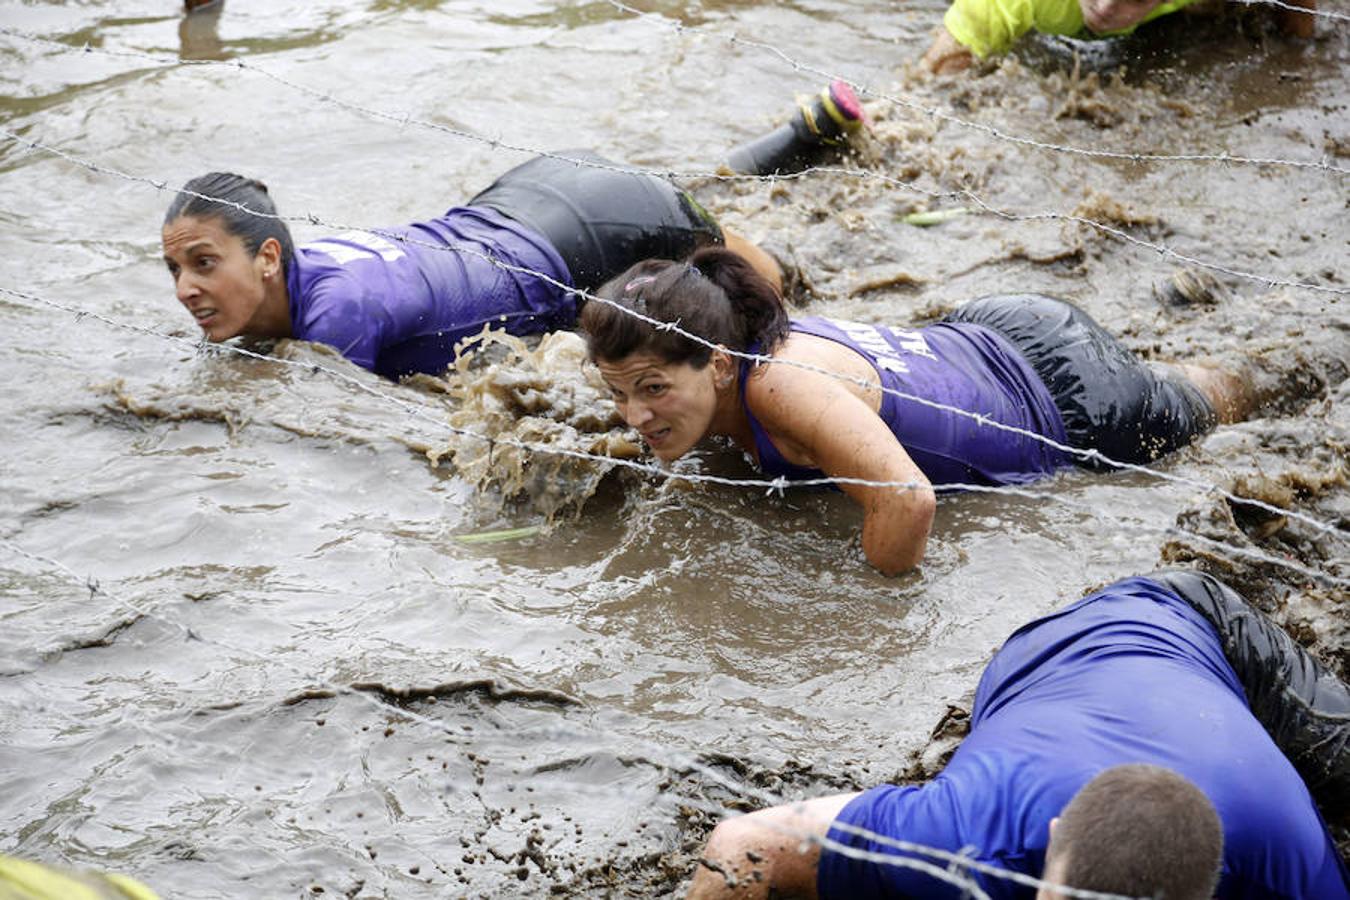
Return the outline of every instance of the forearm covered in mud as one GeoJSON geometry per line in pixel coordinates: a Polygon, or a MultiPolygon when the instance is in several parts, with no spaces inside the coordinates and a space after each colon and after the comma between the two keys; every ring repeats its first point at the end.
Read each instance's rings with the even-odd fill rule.
{"type": "Polygon", "coordinates": [[[936,508],[935,496],[931,487],[924,485],[911,488],[869,488],[849,490],[863,505],[865,510],[862,537],[862,548],[869,563],[885,575],[895,575],[916,567],[923,559],[936,508]]]}

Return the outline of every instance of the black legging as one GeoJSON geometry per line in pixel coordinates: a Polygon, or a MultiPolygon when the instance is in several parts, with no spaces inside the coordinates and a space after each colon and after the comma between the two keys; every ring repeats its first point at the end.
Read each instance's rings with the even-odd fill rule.
{"type": "Polygon", "coordinates": [[[1176,593],[1206,618],[1217,631],[1226,657],[1242,684],[1251,710],[1308,785],[1325,803],[1339,805],[1350,803],[1350,688],[1231,588],[1210,576],[1191,571],[1169,570],[1147,576],[1176,593]]]}
{"type": "MultiPolygon", "coordinates": [[[[1095,449],[1118,462],[1145,463],[1186,445],[1217,423],[1214,411],[1200,391],[1185,378],[1158,372],[1139,359],[1086,313],[1065,300],[1038,294],[993,295],[970,301],[949,314],[944,321],[973,323],[992,329],[1007,339],[1037,372],[1061,413],[1069,443],[1078,449],[1095,449]]],[[[1079,459],[1078,464],[1096,468],[1104,464],[1079,459]]]]}
{"type": "Polygon", "coordinates": [[[650,258],[681,260],[703,246],[723,243],[723,235],[714,218],[685,192],[663,178],[604,159],[589,151],[565,151],[565,157],[597,163],[602,167],[584,165],[553,157],[538,157],[509,170],[468,203],[474,206],[487,206],[514,219],[548,238],[565,262],[576,287],[592,291],[639,261],[650,258]]]}

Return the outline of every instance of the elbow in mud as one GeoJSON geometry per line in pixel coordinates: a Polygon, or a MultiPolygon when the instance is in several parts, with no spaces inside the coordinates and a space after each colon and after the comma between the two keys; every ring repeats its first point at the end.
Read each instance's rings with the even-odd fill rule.
{"type": "Polygon", "coordinates": [[[864,552],[870,564],[884,575],[893,576],[902,574],[916,567],[923,561],[936,510],[936,498],[932,488],[912,492],[907,501],[902,533],[898,539],[887,540],[878,547],[878,542],[868,540],[868,535],[864,534],[864,552]]]}

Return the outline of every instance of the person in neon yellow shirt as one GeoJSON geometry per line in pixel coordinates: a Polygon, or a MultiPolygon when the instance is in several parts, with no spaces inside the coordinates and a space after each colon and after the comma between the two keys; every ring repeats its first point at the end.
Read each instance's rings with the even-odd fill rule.
{"type": "Polygon", "coordinates": [[[158,895],[139,882],[123,875],[61,871],[39,863],[0,855],[0,900],[158,900],[158,895]]]}
{"type": "MultiPolygon", "coordinates": [[[[1190,5],[1195,0],[955,0],[944,15],[944,27],[923,59],[924,65],[933,72],[951,72],[967,68],[974,58],[1007,52],[1022,35],[1032,30],[1047,34],[1105,36],[1126,34],[1142,23],[1190,5]]],[[[1279,9],[1282,30],[1299,38],[1312,35],[1312,16],[1305,13],[1279,9]]],[[[1292,0],[1291,4],[1309,10],[1315,9],[1315,0],[1292,0]]]]}

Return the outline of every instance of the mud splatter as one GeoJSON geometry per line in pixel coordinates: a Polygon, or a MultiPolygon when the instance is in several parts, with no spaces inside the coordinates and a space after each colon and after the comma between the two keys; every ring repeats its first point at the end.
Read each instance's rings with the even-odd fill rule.
{"type": "Polygon", "coordinates": [[[549,518],[578,513],[614,466],[604,462],[565,455],[572,452],[626,459],[638,457],[642,451],[634,433],[623,424],[596,369],[587,362],[583,340],[572,332],[547,335],[534,346],[510,335],[485,329],[442,380],[423,375],[412,383],[443,392],[453,401],[449,422],[477,437],[457,437],[448,445],[426,452],[433,465],[448,460],[454,472],[474,485],[479,493],[502,502],[523,501],[549,518]],[[521,447],[558,449],[560,454],[521,447]]]}

